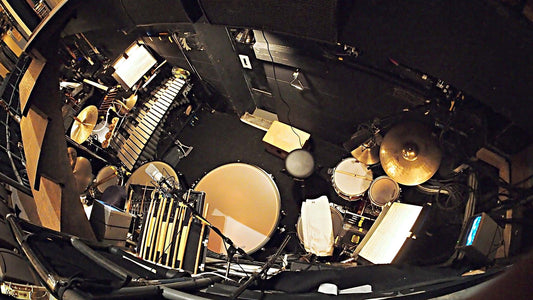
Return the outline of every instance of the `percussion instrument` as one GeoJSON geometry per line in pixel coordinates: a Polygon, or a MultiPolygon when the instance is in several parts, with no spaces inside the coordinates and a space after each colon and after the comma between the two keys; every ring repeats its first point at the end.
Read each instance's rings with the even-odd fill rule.
{"type": "Polygon", "coordinates": [[[358,147],[355,150],[351,151],[352,156],[362,163],[366,165],[372,165],[377,163],[380,161],[379,156],[379,150],[382,139],[381,134],[376,134],[373,136],[358,147]]]}
{"type": "Polygon", "coordinates": [[[398,184],[394,180],[387,176],[379,176],[372,182],[368,191],[368,197],[371,203],[377,206],[382,207],[390,202],[395,201],[399,196],[400,192],[400,188],[398,184]]]}
{"type": "Polygon", "coordinates": [[[298,179],[304,179],[312,175],[314,171],[315,165],[314,159],[310,152],[306,150],[302,149],[297,149],[290,152],[285,159],[285,168],[288,173],[292,176],[298,179]]]}
{"type": "Polygon", "coordinates": [[[339,163],[333,170],[332,176],[331,178],[333,186],[338,195],[342,198],[349,201],[358,200],[368,189],[373,179],[372,171],[367,168],[367,166],[353,158],[346,158],[339,163]]]}
{"type": "MultiPolygon", "coordinates": [[[[333,231],[333,235],[334,239],[340,235],[343,229],[343,223],[344,223],[342,214],[335,208],[331,206],[330,207],[331,215],[333,231]]],[[[297,226],[297,234],[299,239],[302,244],[304,243],[303,228],[301,217],[299,217],[297,223],[296,228],[297,226]]]]}
{"type": "Polygon", "coordinates": [[[98,173],[95,180],[93,187],[97,189],[101,194],[109,187],[115,185],[120,185],[122,180],[121,175],[116,167],[112,166],[104,166],[98,173]]]}
{"type": "MultiPolygon", "coordinates": [[[[190,90],[191,86],[184,80],[173,77],[164,82],[163,84],[154,90],[151,97],[141,103],[137,108],[131,118],[127,119],[123,122],[110,142],[109,146],[117,152],[117,157],[125,166],[129,171],[140,165],[141,161],[150,161],[155,157],[157,149],[157,145],[161,136],[165,131],[162,125],[164,124],[169,113],[175,106],[187,103],[189,100],[177,100],[180,95],[185,95],[190,90]]],[[[124,106],[127,108],[134,103],[138,102],[135,96],[128,100],[124,106]]]]}
{"type": "Polygon", "coordinates": [[[89,186],[93,180],[92,167],[90,162],[87,158],[83,157],[77,157],[73,172],[76,182],[77,189],[80,194],[84,192],[89,186]]]}
{"type": "MultiPolygon", "coordinates": [[[[200,180],[194,188],[197,191],[202,191],[206,193],[207,219],[225,235],[233,241],[236,246],[241,248],[248,254],[255,252],[266,244],[277,227],[280,213],[281,204],[279,191],[272,177],[259,167],[243,163],[231,163],[219,167],[209,172],[200,180]]],[[[224,254],[226,253],[223,241],[218,235],[211,234],[208,245],[208,249],[214,252],[224,254]]]]}
{"type": "Polygon", "coordinates": [[[166,163],[161,161],[152,161],[142,165],[134,171],[127,181],[125,185],[126,190],[129,194],[129,188],[131,184],[151,187],[155,187],[153,180],[146,172],[146,168],[151,164],[155,166],[161,173],[162,171],[163,176],[170,176],[174,178],[179,188],[179,183],[178,176],[176,172],[173,167],[166,163]]]}
{"type": "Polygon", "coordinates": [[[77,117],[74,117],[74,122],[71,129],[70,137],[76,142],[80,144],[87,140],[90,136],[96,124],[98,117],[98,111],[96,106],[92,105],[85,108],[79,113],[77,117]]]}
{"type": "Polygon", "coordinates": [[[441,161],[442,155],[436,139],[432,134],[431,129],[425,125],[419,122],[409,121],[397,125],[388,131],[384,138],[380,148],[380,159],[383,169],[389,177],[400,184],[412,186],[420,184],[426,181],[432,177],[438,169],[441,161]]]}

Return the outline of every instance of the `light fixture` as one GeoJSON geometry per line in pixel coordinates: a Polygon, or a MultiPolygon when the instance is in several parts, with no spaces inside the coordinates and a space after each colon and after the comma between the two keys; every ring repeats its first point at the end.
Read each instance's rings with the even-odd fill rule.
{"type": "Polygon", "coordinates": [[[294,71],[293,74],[293,78],[291,82],[290,83],[291,86],[301,91],[304,90],[304,87],[302,83],[299,79],[299,69],[296,69],[295,73],[294,71]]]}

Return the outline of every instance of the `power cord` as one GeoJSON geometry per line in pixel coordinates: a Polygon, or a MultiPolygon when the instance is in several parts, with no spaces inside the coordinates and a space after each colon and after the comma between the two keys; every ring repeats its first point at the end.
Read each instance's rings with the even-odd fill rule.
{"type": "Polygon", "coordinates": [[[272,54],[271,55],[270,45],[265,35],[264,30],[262,30],[262,35],[265,41],[267,47],[267,51],[269,55],[272,65],[273,74],[276,85],[280,99],[285,105],[287,108],[287,119],[289,124],[288,124],[293,132],[297,137],[299,142],[300,147],[303,148],[303,146],[300,135],[296,132],[295,128],[292,126],[292,122],[290,119],[290,114],[291,108],[287,101],[283,98],[279,85],[279,82],[278,82],[276,73],[275,64],[272,54]]]}

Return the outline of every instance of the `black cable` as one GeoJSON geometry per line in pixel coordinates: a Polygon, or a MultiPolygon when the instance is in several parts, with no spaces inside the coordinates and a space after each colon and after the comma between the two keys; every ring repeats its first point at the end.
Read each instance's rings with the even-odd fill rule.
{"type": "Polygon", "coordinates": [[[281,101],[284,103],[288,110],[287,111],[287,119],[289,124],[288,124],[293,132],[298,138],[299,142],[301,148],[303,148],[302,142],[300,137],[292,125],[292,123],[290,119],[290,114],[291,108],[288,103],[283,97],[279,86],[279,81],[278,83],[275,67],[275,63],[272,55],[270,49],[270,45],[265,35],[264,30],[262,30],[262,35],[265,41],[267,47],[267,51],[271,60],[274,79],[278,92],[281,101]]]}

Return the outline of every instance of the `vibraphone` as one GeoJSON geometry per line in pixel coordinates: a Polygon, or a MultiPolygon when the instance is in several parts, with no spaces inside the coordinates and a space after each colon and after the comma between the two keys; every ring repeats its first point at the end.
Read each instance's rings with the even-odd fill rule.
{"type": "Polygon", "coordinates": [[[143,162],[152,160],[155,156],[159,139],[162,131],[162,125],[164,122],[167,114],[173,106],[188,103],[186,96],[178,101],[174,100],[181,94],[185,95],[191,88],[184,80],[173,77],[166,81],[152,92],[152,96],[146,101],[136,108],[136,114],[131,118],[123,122],[115,136],[110,143],[111,148],[115,150],[119,159],[124,165],[130,171],[143,162]]]}
{"type": "MultiPolygon", "coordinates": [[[[195,273],[199,270],[203,270],[204,266],[207,246],[207,238],[209,231],[208,226],[193,216],[189,207],[173,198],[161,197],[156,191],[152,195],[152,200],[148,203],[144,203],[145,209],[142,215],[142,228],[137,250],[140,257],[147,260],[173,268],[178,268],[195,273]]],[[[186,194],[186,202],[192,204],[193,208],[203,216],[206,216],[207,206],[204,209],[205,193],[189,190],[186,194]]]]}

